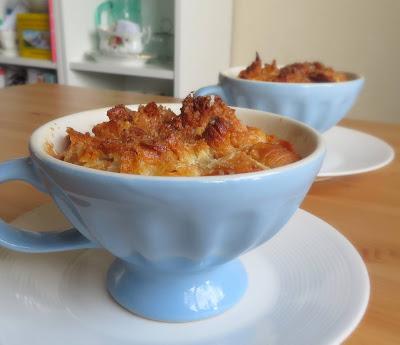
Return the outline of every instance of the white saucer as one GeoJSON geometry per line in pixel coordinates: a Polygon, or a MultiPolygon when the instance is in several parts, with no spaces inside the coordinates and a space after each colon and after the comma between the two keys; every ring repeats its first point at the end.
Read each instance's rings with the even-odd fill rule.
{"type": "Polygon", "coordinates": [[[338,126],[335,126],[323,134],[327,147],[327,153],[321,169],[317,178],[325,178],[350,175],[363,173],[379,169],[390,163],[394,157],[394,151],[392,147],[380,139],[365,133],[351,129],[338,126]]]}
{"type": "MultiPolygon", "coordinates": [[[[356,327],[365,311],[369,296],[369,279],[364,263],[355,249],[342,235],[326,223],[305,211],[299,210],[281,232],[268,243],[242,256],[242,260],[249,274],[249,287],[243,299],[233,308],[220,316],[197,322],[171,324],[147,320],[131,314],[114,302],[108,295],[105,288],[105,274],[113,258],[103,250],[89,250],[50,254],[21,254],[0,248],[0,343],[4,345],[12,344],[105,345],[137,345],[244,344],[248,345],[283,344],[307,345],[314,344],[336,344],[342,342],[356,327]]],[[[55,211],[55,206],[47,205],[17,218],[14,224],[32,229],[65,223],[55,211]]]]}
{"type": "Polygon", "coordinates": [[[85,59],[90,60],[97,62],[110,63],[117,63],[122,64],[126,66],[137,67],[141,67],[145,65],[149,60],[153,58],[153,56],[148,54],[122,55],[124,56],[115,55],[111,56],[102,54],[96,51],[85,52],[85,59]]]}

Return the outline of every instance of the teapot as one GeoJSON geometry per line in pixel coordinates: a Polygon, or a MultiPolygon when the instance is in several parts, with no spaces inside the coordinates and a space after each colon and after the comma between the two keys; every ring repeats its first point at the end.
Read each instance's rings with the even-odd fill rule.
{"type": "Polygon", "coordinates": [[[149,41],[151,36],[151,31],[150,27],[146,27],[142,31],[136,23],[124,20],[119,20],[116,24],[114,28],[108,30],[99,28],[98,30],[99,38],[99,49],[102,54],[109,56],[121,57],[142,54],[144,47],[149,41]]]}
{"type": "Polygon", "coordinates": [[[100,4],[97,8],[95,18],[96,26],[99,38],[99,49],[101,53],[108,56],[123,57],[141,54],[151,38],[151,31],[150,27],[141,28],[140,0],[110,0],[100,4]]]}

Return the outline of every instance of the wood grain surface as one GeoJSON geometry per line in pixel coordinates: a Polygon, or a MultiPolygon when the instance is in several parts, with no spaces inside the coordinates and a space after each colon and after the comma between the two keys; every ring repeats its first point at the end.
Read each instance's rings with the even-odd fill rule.
{"type": "MultiPolygon", "coordinates": [[[[302,206],[306,210],[325,220],[343,233],[359,251],[367,265],[371,281],[371,297],[367,312],[360,325],[346,341],[346,345],[361,344],[400,344],[400,161],[398,157],[400,150],[400,125],[369,122],[349,119],[342,121],[341,125],[360,130],[382,138],[396,149],[396,159],[388,166],[377,171],[353,176],[337,178],[314,183],[302,206]]],[[[159,102],[172,102],[177,101],[172,98],[126,92],[98,90],[46,84],[11,87],[0,91],[0,161],[28,155],[27,146],[30,134],[37,127],[50,120],[70,113],[118,104],[144,103],[153,100],[159,102]]],[[[0,186],[0,217],[8,221],[50,199],[22,182],[11,182],[0,186]]]]}

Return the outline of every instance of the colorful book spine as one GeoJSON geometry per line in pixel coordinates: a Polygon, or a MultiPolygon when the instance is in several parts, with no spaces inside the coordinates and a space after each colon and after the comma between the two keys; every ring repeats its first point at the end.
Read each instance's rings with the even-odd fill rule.
{"type": "Polygon", "coordinates": [[[50,33],[50,34],[51,54],[53,63],[54,61],[55,63],[57,59],[56,50],[56,39],[55,30],[54,11],[54,0],[48,0],[49,17],[50,33]]]}
{"type": "Polygon", "coordinates": [[[21,57],[43,59],[47,59],[51,60],[51,52],[50,35],[49,18],[48,14],[40,13],[19,13],[17,16],[17,30],[19,53],[21,57]]]}

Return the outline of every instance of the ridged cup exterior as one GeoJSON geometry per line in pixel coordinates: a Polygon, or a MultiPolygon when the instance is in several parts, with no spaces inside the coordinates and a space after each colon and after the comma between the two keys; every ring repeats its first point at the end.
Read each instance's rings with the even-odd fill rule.
{"type": "Polygon", "coordinates": [[[292,215],[303,199],[320,167],[322,156],[309,164],[264,177],[227,180],[219,183],[195,181],[171,181],[136,179],[121,179],[116,175],[105,176],[93,174],[89,171],[77,174],[56,165],[38,163],[43,171],[45,183],[55,201],[68,218],[79,231],[118,257],[128,262],[168,270],[199,270],[234,259],[244,252],[261,244],[276,234],[292,215]]]}

